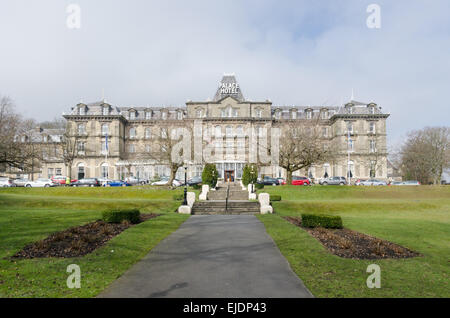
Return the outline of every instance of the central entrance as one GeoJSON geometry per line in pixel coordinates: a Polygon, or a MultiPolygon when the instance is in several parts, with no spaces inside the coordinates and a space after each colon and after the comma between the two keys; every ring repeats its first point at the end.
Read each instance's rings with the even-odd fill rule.
{"type": "Polygon", "coordinates": [[[225,170],[224,173],[224,181],[227,182],[234,182],[235,177],[234,176],[234,170],[225,170]]]}

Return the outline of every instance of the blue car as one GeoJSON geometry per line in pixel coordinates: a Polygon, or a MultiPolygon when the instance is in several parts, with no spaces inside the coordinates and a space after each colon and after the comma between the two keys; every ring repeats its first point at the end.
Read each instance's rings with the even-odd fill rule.
{"type": "Polygon", "coordinates": [[[109,180],[111,181],[107,181],[107,186],[114,187],[122,187],[131,186],[131,184],[125,181],[119,180],[109,180]]]}

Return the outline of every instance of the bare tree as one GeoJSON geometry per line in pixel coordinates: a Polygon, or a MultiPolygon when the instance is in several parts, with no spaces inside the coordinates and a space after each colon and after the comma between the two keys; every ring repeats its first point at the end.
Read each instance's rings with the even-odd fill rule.
{"type": "Polygon", "coordinates": [[[450,167],[450,127],[428,127],[421,130],[414,131],[410,133],[401,150],[401,161],[403,173],[405,178],[415,179],[423,183],[430,183],[439,184],[443,171],[450,167]]]}
{"type": "Polygon", "coordinates": [[[140,152],[140,159],[151,159],[162,165],[165,165],[169,167],[170,173],[168,184],[170,187],[174,179],[179,168],[185,164],[185,160],[183,158],[187,157],[191,158],[191,147],[190,147],[192,132],[191,128],[185,127],[181,128],[179,127],[175,127],[169,123],[160,125],[160,130],[158,134],[152,134],[151,139],[150,137],[151,144],[140,144],[143,148],[140,152]],[[183,138],[189,139],[189,147],[186,143],[183,147],[181,144],[183,138]],[[187,136],[183,136],[183,132],[188,134],[187,136]]]}
{"type": "Polygon", "coordinates": [[[287,184],[291,184],[293,172],[332,160],[335,156],[337,151],[330,143],[328,139],[323,135],[319,120],[312,120],[300,126],[292,122],[288,122],[284,124],[281,133],[279,145],[279,166],[285,169],[287,173],[287,184]]]}

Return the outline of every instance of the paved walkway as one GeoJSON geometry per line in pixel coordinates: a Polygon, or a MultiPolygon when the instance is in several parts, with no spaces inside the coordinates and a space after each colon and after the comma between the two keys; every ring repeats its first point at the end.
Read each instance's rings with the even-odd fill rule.
{"type": "Polygon", "coordinates": [[[266,232],[263,224],[253,215],[203,215],[192,216],[177,230],[159,244],[143,259],[107,288],[99,297],[173,297],[177,298],[244,297],[254,298],[269,297],[313,297],[302,282],[293,272],[273,241],[266,232]]]}

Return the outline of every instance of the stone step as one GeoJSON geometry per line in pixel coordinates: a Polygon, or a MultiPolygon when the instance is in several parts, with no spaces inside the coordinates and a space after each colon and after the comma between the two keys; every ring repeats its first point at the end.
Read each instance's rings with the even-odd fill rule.
{"type": "Polygon", "coordinates": [[[246,201],[229,201],[226,209],[226,202],[222,200],[223,201],[198,201],[194,203],[192,210],[192,214],[198,214],[196,215],[205,214],[256,214],[260,212],[260,206],[258,202],[246,201]]]}

